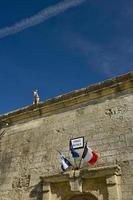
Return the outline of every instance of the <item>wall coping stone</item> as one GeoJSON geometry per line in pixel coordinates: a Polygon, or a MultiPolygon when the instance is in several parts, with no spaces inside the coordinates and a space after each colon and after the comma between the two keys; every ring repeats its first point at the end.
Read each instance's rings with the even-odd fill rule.
{"type": "Polygon", "coordinates": [[[69,109],[75,106],[81,106],[79,105],[84,104],[87,102],[111,95],[116,95],[121,92],[133,88],[133,72],[128,73],[108,80],[88,86],[88,87],[73,91],[69,93],[50,99],[47,100],[43,102],[41,102],[37,105],[32,105],[1,115],[0,116],[0,128],[6,127],[7,123],[9,125],[8,126],[20,123],[22,123],[35,119],[59,113],[60,111],[65,109],[69,109]]]}
{"type": "Polygon", "coordinates": [[[61,174],[57,174],[50,176],[41,176],[40,179],[45,183],[49,183],[64,182],[69,181],[71,179],[75,178],[90,179],[104,177],[108,178],[108,177],[116,175],[116,176],[120,176],[121,174],[121,169],[119,165],[112,165],[108,166],[92,168],[89,168],[77,170],[73,170],[67,171],[61,174]]]}

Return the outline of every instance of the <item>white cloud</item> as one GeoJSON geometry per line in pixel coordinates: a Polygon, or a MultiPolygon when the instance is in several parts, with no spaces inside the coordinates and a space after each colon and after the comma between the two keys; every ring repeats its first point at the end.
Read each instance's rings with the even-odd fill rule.
{"type": "Polygon", "coordinates": [[[28,18],[22,19],[21,21],[17,22],[14,24],[10,26],[5,27],[0,29],[0,38],[3,38],[10,35],[17,33],[26,29],[37,25],[41,23],[42,23],[48,19],[57,15],[73,7],[75,7],[81,4],[87,0],[65,0],[53,5],[48,7],[40,11],[40,12],[35,15],[28,18]]]}

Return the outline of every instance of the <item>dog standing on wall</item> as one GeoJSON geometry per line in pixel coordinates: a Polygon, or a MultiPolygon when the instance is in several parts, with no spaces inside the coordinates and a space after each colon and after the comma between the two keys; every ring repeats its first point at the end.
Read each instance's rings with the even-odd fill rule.
{"type": "Polygon", "coordinates": [[[38,90],[34,90],[36,91],[33,91],[33,103],[34,105],[38,105],[40,101],[40,98],[38,94],[38,90]]]}

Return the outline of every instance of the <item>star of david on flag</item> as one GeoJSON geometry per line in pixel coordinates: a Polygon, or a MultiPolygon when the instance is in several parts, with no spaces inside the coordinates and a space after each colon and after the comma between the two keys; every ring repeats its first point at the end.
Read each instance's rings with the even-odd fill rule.
{"type": "Polygon", "coordinates": [[[72,165],[68,159],[61,153],[60,152],[60,157],[61,167],[62,171],[63,171],[67,170],[71,165],[72,167],[72,165]]]}

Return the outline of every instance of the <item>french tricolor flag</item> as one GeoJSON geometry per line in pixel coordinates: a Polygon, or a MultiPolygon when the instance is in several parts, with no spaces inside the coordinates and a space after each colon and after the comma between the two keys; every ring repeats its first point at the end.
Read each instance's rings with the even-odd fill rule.
{"type": "Polygon", "coordinates": [[[83,152],[82,158],[83,160],[84,158],[85,162],[86,160],[89,165],[94,165],[98,159],[98,157],[97,153],[87,146],[87,142],[86,144],[83,152]]]}

